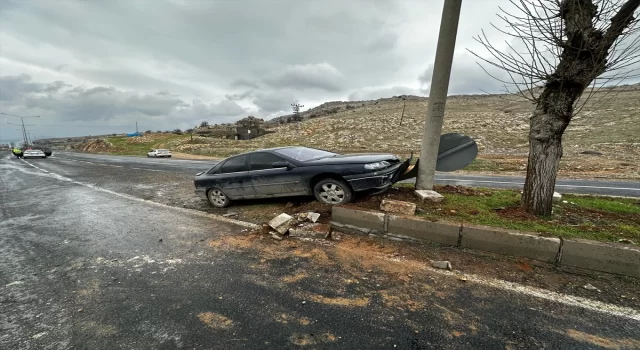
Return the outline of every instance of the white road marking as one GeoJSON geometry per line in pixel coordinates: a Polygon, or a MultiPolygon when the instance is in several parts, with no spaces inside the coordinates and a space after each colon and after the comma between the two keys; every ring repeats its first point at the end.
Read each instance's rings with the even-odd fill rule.
{"type": "Polygon", "coordinates": [[[27,164],[41,171],[46,173],[50,173],[50,172],[44,169],[38,167],[26,161],[25,159],[21,158],[22,161],[27,164]]]}
{"type": "MultiPolygon", "coordinates": [[[[611,187],[603,186],[576,185],[572,185],[556,184],[556,187],[582,188],[602,189],[625,190],[640,191],[640,188],[611,187]]],[[[494,181],[481,180],[453,179],[440,179],[436,178],[437,181],[449,181],[462,182],[485,183],[506,184],[523,185],[525,184],[522,182],[516,182],[494,181]]]]}
{"type": "MultiPolygon", "coordinates": [[[[606,303],[581,297],[564,294],[507,281],[470,274],[458,274],[454,272],[432,268],[422,265],[423,269],[432,273],[456,278],[463,276],[470,282],[531,297],[542,299],[573,307],[585,309],[590,311],[632,320],[640,321],[640,310],[606,303]]],[[[174,207],[109,190],[86,183],[81,182],[53,173],[49,173],[30,163],[25,161],[28,164],[37,169],[47,173],[45,174],[34,173],[38,175],[51,177],[63,181],[68,182],[89,188],[93,190],[109,194],[130,200],[155,206],[209,218],[224,222],[231,223],[248,228],[255,229],[260,226],[257,225],[227,218],[218,215],[206,213],[196,210],[191,209],[174,207]]],[[[390,259],[386,257],[382,257],[383,259],[394,262],[398,262],[398,259],[390,259]]]]}

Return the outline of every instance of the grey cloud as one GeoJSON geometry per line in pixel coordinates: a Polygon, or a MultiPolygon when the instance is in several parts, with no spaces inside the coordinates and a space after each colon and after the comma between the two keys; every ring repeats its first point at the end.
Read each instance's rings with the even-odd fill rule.
{"type": "Polygon", "coordinates": [[[46,111],[55,118],[66,122],[77,121],[88,122],[98,120],[106,121],[121,118],[125,116],[135,116],[143,119],[155,117],[194,118],[210,118],[225,119],[241,115],[246,111],[235,102],[228,99],[213,103],[207,103],[197,100],[187,103],[177,95],[173,95],[165,91],[153,94],[144,94],[120,90],[113,87],[98,87],[88,88],[81,86],[73,86],[60,82],[49,84],[32,83],[29,76],[8,77],[0,77],[3,91],[6,87],[14,88],[11,102],[16,102],[28,109],[46,111]]]}
{"type": "Polygon", "coordinates": [[[255,82],[245,79],[239,79],[232,82],[230,83],[231,87],[235,87],[252,88],[256,89],[259,88],[259,85],[255,82]]]}
{"type": "Polygon", "coordinates": [[[293,93],[284,91],[279,92],[263,93],[259,93],[254,96],[253,102],[259,109],[263,114],[271,114],[275,112],[279,112],[291,109],[291,103],[298,101],[293,93]]]}
{"type": "Polygon", "coordinates": [[[31,77],[25,74],[17,76],[4,76],[0,77],[0,101],[14,101],[19,99],[24,94],[41,91],[45,88],[44,84],[31,82],[31,77]]]}
{"type": "MultiPolygon", "coordinates": [[[[18,11],[10,11],[5,15],[12,34],[19,35],[21,41],[33,46],[44,41],[62,50],[76,51],[79,59],[102,61],[117,52],[126,52],[129,57],[169,62],[184,62],[207,74],[220,83],[230,84],[238,76],[246,77],[248,70],[253,78],[249,81],[257,81],[288,66],[324,62],[340,62],[340,71],[351,78],[363,79],[361,85],[379,84],[384,78],[386,67],[397,66],[403,62],[402,56],[390,49],[399,35],[392,26],[386,25],[389,15],[399,10],[397,4],[390,1],[355,0],[347,2],[334,0],[318,3],[289,0],[273,1],[191,1],[180,4],[166,1],[140,2],[134,5],[129,1],[115,1],[102,2],[39,2],[38,6],[28,7],[28,17],[18,11]],[[378,74],[373,75],[362,69],[364,63],[378,74]],[[369,55],[372,49],[377,55],[369,55]]],[[[52,64],[42,57],[34,57],[43,64],[52,64]]],[[[335,84],[329,84],[328,89],[335,89],[335,84]]],[[[65,60],[54,65],[69,64],[65,60]]]]}
{"type": "Polygon", "coordinates": [[[315,89],[319,89],[329,91],[337,91],[341,90],[344,77],[339,70],[329,63],[324,62],[316,64],[293,65],[286,67],[282,70],[274,74],[268,76],[263,80],[266,84],[276,88],[315,89]]]}
{"type": "Polygon", "coordinates": [[[360,89],[353,92],[348,97],[349,101],[372,100],[381,98],[385,98],[402,95],[410,95],[421,96],[425,95],[425,91],[404,86],[395,86],[393,87],[369,87],[360,89]]]}
{"type": "MultiPolygon", "coordinates": [[[[476,63],[478,59],[469,54],[461,54],[454,57],[449,86],[449,94],[476,94],[486,92],[502,92],[504,89],[504,84],[494,78],[497,78],[505,81],[509,81],[509,76],[504,72],[496,68],[483,65],[487,72],[486,72],[476,63]],[[492,76],[488,75],[488,71],[492,76]]],[[[426,70],[418,76],[418,80],[423,87],[428,89],[431,82],[433,71],[433,64],[430,64],[426,70]]]]}

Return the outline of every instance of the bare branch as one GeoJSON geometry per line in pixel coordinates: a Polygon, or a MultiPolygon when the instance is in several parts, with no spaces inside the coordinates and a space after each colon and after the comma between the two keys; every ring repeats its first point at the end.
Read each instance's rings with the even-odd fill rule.
{"type": "Polygon", "coordinates": [[[494,44],[484,31],[474,39],[486,49],[491,57],[469,50],[478,60],[478,64],[489,76],[503,84],[505,88],[533,102],[538,102],[539,98],[534,91],[538,87],[552,83],[563,89],[572,89],[576,103],[570,112],[580,112],[584,107],[601,88],[617,84],[640,74],[632,71],[635,64],[640,63],[640,27],[636,14],[640,6],[640,0],[544,0],[509,0],[515,11],[501,7],[497,15],[504,25],[491,24],[494,29],[508,38],[503,47],[494,44]],[[489,66],[503,70],[505,77],[501,78],[487,70],[489,66]],[[578,98],[586,89],[588,94],[585,98],[578,98]]]}

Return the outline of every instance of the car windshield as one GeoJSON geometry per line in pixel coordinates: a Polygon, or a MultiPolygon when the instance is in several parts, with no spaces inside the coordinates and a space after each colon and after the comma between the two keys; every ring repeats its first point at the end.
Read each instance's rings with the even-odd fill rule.
{"type": "Polygon", "coordinates": [[[298,161],[307,161],[320,158],[331,157],[338,155],[331,152],[315,149],[303,147],[292,147],[290,148],[286,148],[275,150],[275,152],[298,161]]]}

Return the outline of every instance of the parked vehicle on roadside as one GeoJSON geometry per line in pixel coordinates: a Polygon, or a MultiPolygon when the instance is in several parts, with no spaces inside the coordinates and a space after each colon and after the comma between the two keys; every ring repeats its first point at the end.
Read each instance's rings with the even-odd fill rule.
{"type": "Polygon", "coordinates": [[[156,158],[161,157],[169,157],[169,159],[172,155],[170,151],[166,149],[152,149],[147,153],[147,157],[152,157],[156,158]]]}
{"type": "Polygon", "coordinates": [[[299,196],[314,196],[318,201],[329,204],[343,204],[351,201],[355,193],[369,191],[381,192],[389,188],[400,179],[409,166],[411,159],[403,162],[394,154],[351,154],[343,155],[323,150],[304,147],[283,147],[255,151],[233,156],[223,160],[207,171],[199,173],[195,176],[194,183],[196,194],[207,200],[215,207],[227,207],[232,200],[259,198],[299,196]]]}

